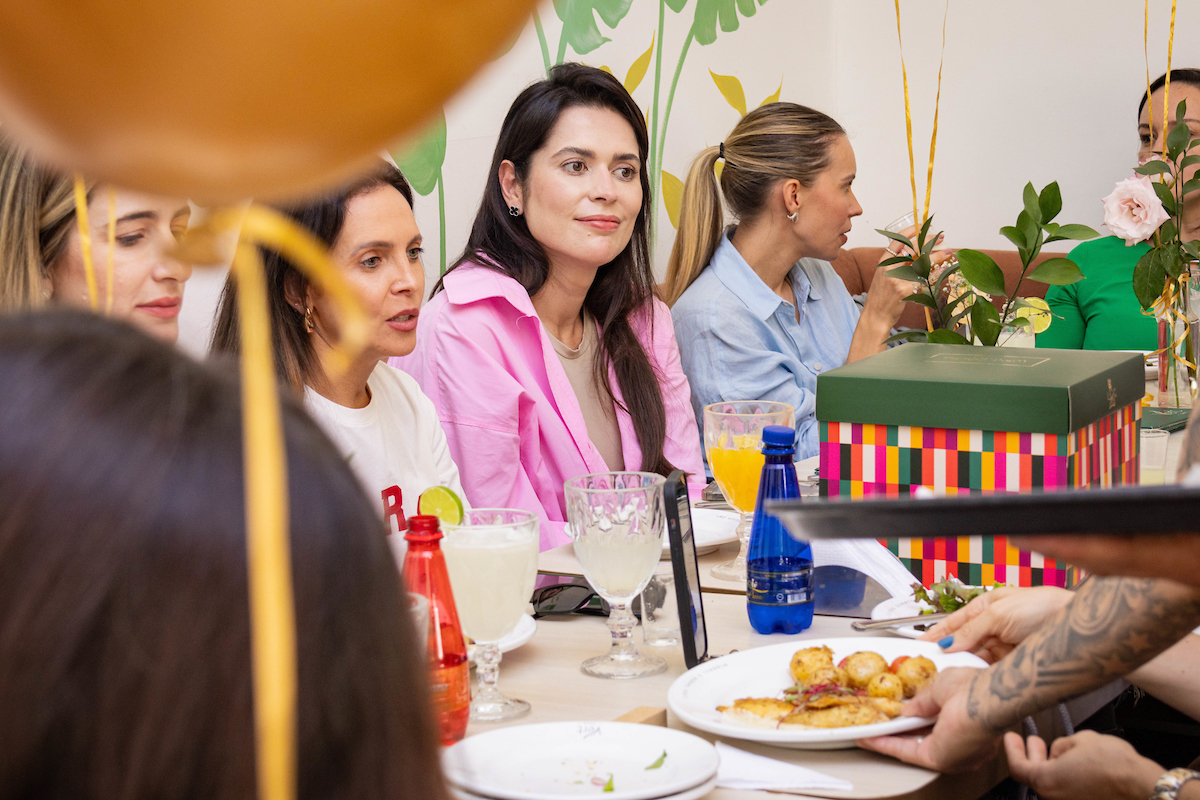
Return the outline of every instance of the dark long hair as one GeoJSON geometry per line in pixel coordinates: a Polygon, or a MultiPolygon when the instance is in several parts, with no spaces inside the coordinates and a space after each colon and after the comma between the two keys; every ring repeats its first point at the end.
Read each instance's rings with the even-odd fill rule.
{"type": "MultiPolygon", "coordinates": [[[[0,797],[191,800],[242,800],[256,792],[240,409],[236,370],[209,368],[124,324],[76,310],[0,315],[0,710],[0,797]]],[[[358,800],[445,799],[424,667],[411,617],[402,605],[402,585],[379,519],[342,458],[295,401],[284,402],[298,653],[298,797],[358,800]]]]}
{"type": "MultiPolygon", "coordinates": [[[[1171,69],[1169,75],[1172,83],[1184,83],[1200,89],[1200,69],[1192,68],[1171,69]]],[[[1149,95],[1161,88],[1165,85],[1169,73],[1164,73],[1152,82],[1148,89],[1149,94],[1143,93],[1138,108],[1138,117],[1149,100],[1149,95]]],[[[1173,108],[1169,114],[1172,126],[1175,117],[1173,108]]]]}
{"type": "MultiPolygon", "coordinates": [[[[648,135],[642,112],[620,82],[604,71],[572,62],[553,67],[547,79],[527,87],[514,101],[502,125],[482,201],[464,252],[450,269],[475,261],[518,281],[531,296],[537,293],[548,278],[550,264],[542,247],[531,234],[524,218],[510,216],[498,178],[501,162],[510,160],[522,185],[526,184],[533,155],[542,147],[564,110],[579,106],[612,109],[630,123],[638,142],[643,200],[629,244],[614,260],[598,269],[583,306],[600,323],[600,357],[595,360],[594,380],[616,404],[617,398],[608,378],[610,368],[614,371],[625,409],[630,415],[643,456],[642,469],[667,475],[673,468],[662,453],[666,434],[665,410],[658,375],[630,322],[631,315],[645,312],[652,321],[649,307],[654,283],[650,260],[649,229],[651,198],[648,176],[648,135]]],[[[440,279],[432,294],[444,288],[440,279]]]]}
{"type": "MultiPolygon", "coordinates": [[[[288,296],[303,298],[309,286],[309,280],[293,263],[274,250],[260,248],[266,277],[274,355],[278,375],[297,391],[312,379],[319,367],[309,334],[305,331],[304,314],[288,303],[288,296]]],[[[278,211],[290,217],[312,233],[329,248],[333,246],[342,230],[349,201],[380,186],[389,185],[397,189],[412,207],[413,201],[412,189],[400,170],[382,159],[373,170],[336,191],[304,201],[276,207],[278,211]]],[[[209,347],[210,354],[238,354],[240,346],[236,279],[231,270],[222,291],[209,347]]]]}

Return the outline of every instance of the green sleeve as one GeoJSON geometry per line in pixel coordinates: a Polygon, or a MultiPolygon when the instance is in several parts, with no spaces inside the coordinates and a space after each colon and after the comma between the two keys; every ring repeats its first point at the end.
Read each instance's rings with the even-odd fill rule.
{"type": "Polygon", "coordinates": [[[1065,286],[1050,286],[1045,297],[1052,315],[1050,327],[1036,336],[1036,346],[1040,348],[1079,349],[1083,347],[1086,328],[1085,320],[1078,301],[1077,284],[1065,286]]]}

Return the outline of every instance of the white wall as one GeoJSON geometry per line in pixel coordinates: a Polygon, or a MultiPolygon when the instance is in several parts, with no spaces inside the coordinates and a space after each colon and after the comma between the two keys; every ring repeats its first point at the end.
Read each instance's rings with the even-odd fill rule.
{"type": "MultiPolygon", "coordinates": [[[[1128,176],[1136,148],[1136,106],[1145,82],[1142,4],[1131,0],[1007,0],[1000,2],[957,0],[950,7],[932,210],[952,246],[1008,247],[997,229],[1016,220],[1023,184],[1059,180],[1065,201],[1060,221],[1101,225],[1101,199],[1116,181],[1128,176]]],[[[893,0],[769,0],[732,33],[719,32],[714,44],[690,46],[669,123],[663,168],[682,179],[695,152],[721,140],[739,118],[715,87],[708,71],[740,78],[751,109],[783,84],[782,99],[810,105],[833,115],[849,131],[858,161],[857,193],[865,211],[850,234],[850,246],[875,245],[882,240],[874,231],[912,208],[893,0]]],[[[448,145],[444,170],[447,261],[461,252],[480,198],[502,117],[520,89],[544,75],[543,59],[532,23],[509,52],[485,69],[446,108],[448,145]]],[[[920,195],[923,199],[944,4],[934,0],[906,0],[902,5],[920,195]]],[[[659,2],[635,0],[627,15],[612,31],[599,21],[599,30],[612,41],[581,57],[568,50],[567,58],[609,67],[622,80],[632,62],[647,49],[658,24],[659,2]]],[[[223,271],[210,269],[194,273],[181,319],[181,343],[190,350],[203,353],[223,271]]],[[[666,9],[659,97],[663,107],[696,0],[690,0],[679,15],[666,9]]],[[[1200,0],[1179,0],[1174,66],[1200,66],[1200,0]]],[[[437,191],[416,201],[416,214],[426,239],[428,285],[436,279],[440,260],[437,191]]],[[[1154,78],[1165,69],[1169,2],[1152,0],[1150,66],[1154,78]]],[[[662,275],[674,234],[660,200],[655,268],[662,275]]],[[[549,0],[539,7],[552,58],[556,55],[560,23],[549,0]]],[[[654,61],[633,97],[648,111],[653,101],[654,61]]]]}

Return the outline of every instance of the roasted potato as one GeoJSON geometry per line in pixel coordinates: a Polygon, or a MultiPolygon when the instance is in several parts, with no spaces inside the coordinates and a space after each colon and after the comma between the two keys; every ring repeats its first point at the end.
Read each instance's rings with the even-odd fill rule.
{"type": "Polygon", "coordinates": [[[868,696],[872,698],[885,698],[897,701],[904,700],[905,692],[903,681],[895,674],[886,671],[872,677],[866,687],[868,696]]]}
{"type": "Polygon", "coordinates": [[[937,667],[931,660],[923,656],[915,657],[900,657],[895,660],[890,669],[903,682],[905,698],[911,698],[928,685],[937,673],[937,667]]]}
{"type": "Polygon", "coordinates": [[[888,671],[888,664],[882,656],[874,652],[864,651],[866,652],[857,652],[845,658],[839,665],[845,670],[848,675],[850,687],[857,689],[866,688],[872,679],[877,675],[888,671]]]}
{"type": "Polygon", "coordinates": [[[903,705],[900,701],[888,698],[878,697],[870,697],[868,700],[870,704],[884,713],[890,718],[894,718],[900,715],[903,705]]]}
{"type": "Polygon", "coordinates": [[[806,676],[807,680],[803,683],[807,686],[834,685],[838,686],[845,687],[850,686],[850,680],[846,671],[838,667],[830,665],[817,669],[806,676]]]}
{"type": "Polygon", "coordinates": [[[792,658],[789,671],[793,680],[807,684],[809,683],[808,676],[813,672],[824,667],[833,667],[833,652],[828,646],[805,648],[797,651],[792,658]]]}

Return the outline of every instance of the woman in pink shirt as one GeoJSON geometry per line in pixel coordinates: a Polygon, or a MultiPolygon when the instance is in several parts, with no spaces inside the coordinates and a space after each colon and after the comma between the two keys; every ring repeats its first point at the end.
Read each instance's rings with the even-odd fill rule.
{"type": "Polygon", "coordinates": [[[643,114],[620,83],[605,71],[566,63],[518,95],[503,124],[489,180],[464,254],[440,281],[419,318],[415,352],[390,362],[413,375],[435,404],[465,490],[474,505],[524,508],[539,513],[542,550],[567,543],[563,481],[582,474],[624,469],[667,473],[678,467],[693,476],[693,497],[703,483],[701,445],[667,307],[653,297],[649,247],[650,193],[645,169],[648,140],[643,114]]]}

